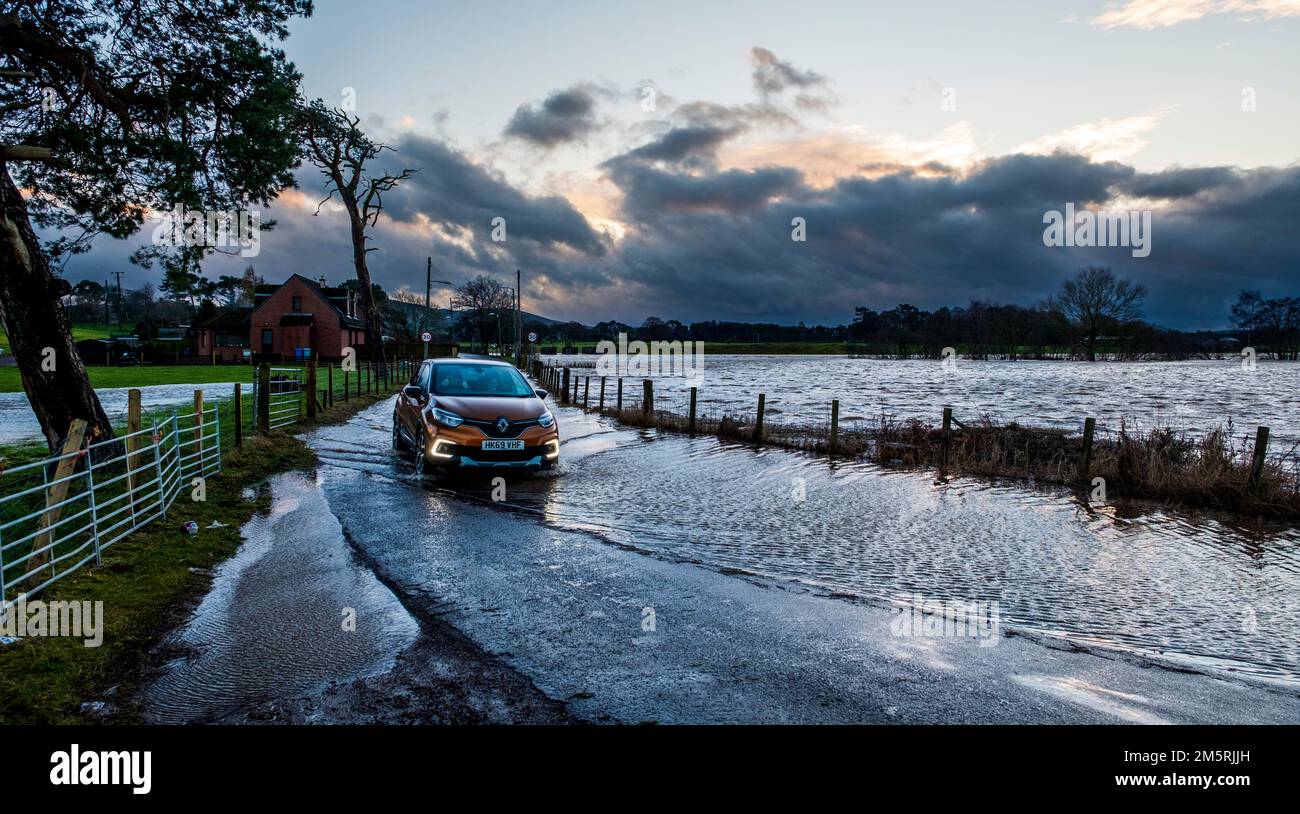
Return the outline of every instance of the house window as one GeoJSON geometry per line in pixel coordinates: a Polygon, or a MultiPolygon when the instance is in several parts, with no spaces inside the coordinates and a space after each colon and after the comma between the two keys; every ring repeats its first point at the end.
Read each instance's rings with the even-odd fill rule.
{"type": "Polygon", "coordinates": [[[301,296],[292,296],[292,312],[301,312],[302,307],[301,302],[301,296]]]}

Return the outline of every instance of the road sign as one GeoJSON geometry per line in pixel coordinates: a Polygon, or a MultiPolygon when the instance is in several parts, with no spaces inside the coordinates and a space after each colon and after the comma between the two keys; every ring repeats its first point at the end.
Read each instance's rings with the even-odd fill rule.
{"type": "Polygon", "coordinates": [[[431,332],[425,332],[421,333],[421,340],[426,343],[431,341],[433,337],[431,332]]]}
{"type": "Polygon", "coordinates": [[[530,332],[528,335],[528,341],[531,343],[535,343],[538,338],[537,332],[530,332]]]}

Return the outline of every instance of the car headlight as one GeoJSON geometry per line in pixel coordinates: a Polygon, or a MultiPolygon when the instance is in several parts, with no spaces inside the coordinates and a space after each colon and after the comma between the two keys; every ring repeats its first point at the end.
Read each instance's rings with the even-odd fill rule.
{"type": "Polygon", "coordinates": [[[548,428],[554,425],[555,421],[553,414],[547,410],[537,419],[539,426],[544,428],[548,428]]]}
{"type": "Polygon", "coordinates": [[[465,419],[454,413],[440,408],[434,407],[432,413],[435,421],[445,426],[453,428],[462,424],[465,419]]]}

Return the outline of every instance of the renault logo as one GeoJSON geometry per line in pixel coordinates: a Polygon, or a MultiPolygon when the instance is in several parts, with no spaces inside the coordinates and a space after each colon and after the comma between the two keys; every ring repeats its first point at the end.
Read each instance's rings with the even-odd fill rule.
{"type": "Polygon", "coordinates": [[[510,421],[504,417],[499,417],[496,422],[496,427],[500,433],[504,433],[508,430],[510,421]]]}

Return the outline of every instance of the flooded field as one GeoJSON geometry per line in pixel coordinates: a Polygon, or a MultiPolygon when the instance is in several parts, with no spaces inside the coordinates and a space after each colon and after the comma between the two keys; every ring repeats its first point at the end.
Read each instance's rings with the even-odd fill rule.
{"type": "MultiPolygon", "coordinates": [[[[559,411],[565,442],[560,468],[549,475],[511,483],[505,508],[520,511],[541,523],[589,533],[648,554],[880,605],[914,592],[955,601],[998,600],[1003,627],[1144,655],[1199,669],[1233,672],[1300,688],[1300,530],[1277,527],[1239,527],[1213,518],[1080,507],[1069,495],[963,480],[936,486],[930,473],[894,471],[866,463],[840,463],[795,453],[620,428],[608,420],[565,408],[559,411]]],[[[380,404],[343,427],[320,430],[313,441],[327,466],[359,470],[382,478],[376,489],[409,482],[406,461],[385,457],[391,405],[380,404]]],[[[424,488],[491,504],[488,483],[453,482],[424,488]]]]}
{"type": "MultiPolygon", "coordinates": [[[[829,420],[830,401],[839,398],[841,420],[847,425],[886,414],[938,423],[944,406],[952,406],[957,419],[969,421],[984,416],[1036,426],[1079,429],[1085,416],[1095,416],[1102,431],[1117,430],[1122,418],[1147,428],[1158,425],[1204,432],[1233,420],[1238,438],[1253,433],[1257,424],[1271,426],[1274,451],[1285,452],[1300,440],[1300,364],[1260,361],[1254,371],[1243,370],[1239,359],[1176,362],[1102,363],[958,360],[950,371],[937,360],[854,359],[838,356],[754,356],[710,354],[705,351],[698,401],[701,414],[753,413],[760,392],[765,394],[769,422],[824,423],[829,420]]],[[[655,386],[656,407],[686,413],[690,383],[679,377],[658,377],[655,386]]],[[[595,355],[544,357],[549,363],[593,362],[595,355]]],[[[638,404],[642,395],[639,383],[625,380],[625,399],[638,404]]],[[[574,376],[593,375],[595,370],[574,369],[574,376]]],[[[608,383],[606,397],[612,404],[614,383],[608,383]]],[[[593,382],[593,401],[599,386],[593,382]]]]}
{"type": "MultiPolygon", "coordinates": [[[[0,393],[0,445],[33,440],[43,441],[40,426],[24,392],[0,393]]],[[[234,382],[220,383],[160,385],[141,387],[141,400],[143,409],[146,415],[152,410],[190,405],[192,410],[195,389],[203,389],[210,398],[233,398],[234,382]]],[[[97,388],[96,392],[107,415],[111,418],[121,417],[125,421],[129,388],[97,388]]]]}

